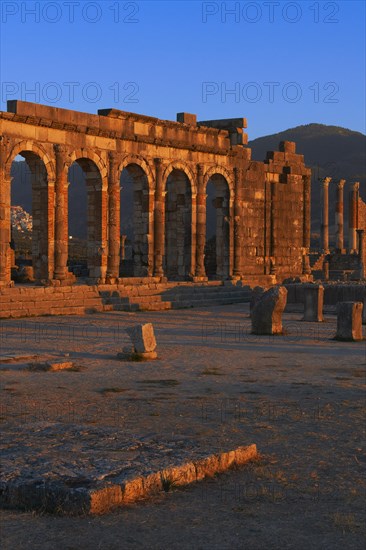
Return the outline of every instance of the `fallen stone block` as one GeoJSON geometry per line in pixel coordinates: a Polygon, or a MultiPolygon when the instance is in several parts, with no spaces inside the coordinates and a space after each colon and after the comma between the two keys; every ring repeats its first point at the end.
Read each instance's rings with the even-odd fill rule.
{"type": "Polygon", "coordinates": [[[126,331],[130,338],[135,352],[138,353],[153,352],[156,348],[156,341],[153,326],[150,322],[145,324],[141,324],[126,328],[126,331]]]}
{"type": "Polygon", "coordinates": [[[337,328],[336,339],[343,341],[359,341],[363,339],[362,332],[362,314],[363,306],[362,302],[339,302],[337,305],[337,328]]]}
{"type": "Polygon", "coordinates": [[[252,325],[252,334],[264,335],[281,334],[282,332],[282,315],[286,306],[287,298],[287,291],[285,287],[281,286],[275,286],[262,294],[255,303],[251,313],[252,325]]]}
{"type": "Polygon", "coordinates": [[[303,321],[316,322],[324,322],[323,315],[324,291],[324,286],[315,284],[313,285],[304,285],[304,314],[303,321]]]}
{"type": "Polygon", "coordinates": [[[39,362],[40,363],[35,362],[29,363],[28,366],[29,370],[35,371],[52,372],[56,371],[72,369],[74,367],[73,362],[69,361],[59,360],[61,361],[39,362]]]}

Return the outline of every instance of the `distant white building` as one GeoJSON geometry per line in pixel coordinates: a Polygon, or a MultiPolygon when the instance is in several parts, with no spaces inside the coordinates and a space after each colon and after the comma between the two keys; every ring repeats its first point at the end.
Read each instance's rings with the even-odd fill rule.
{"type": "Polygon", "coordinates": [[[11,227],[19,232],[31,232],[33,223],[32,216],[27,212],[20,206],[11,206],[11,227]]]}

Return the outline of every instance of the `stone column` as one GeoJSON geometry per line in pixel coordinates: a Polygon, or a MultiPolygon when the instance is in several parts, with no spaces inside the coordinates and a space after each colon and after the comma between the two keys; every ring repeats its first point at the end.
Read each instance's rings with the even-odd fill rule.
{"type": "Polygon", "coordinates": [[[349,211],[349,253],[357,253],[357,236],[356,231],[358,227],[358,206],[359,186],[359,182],[355,182],[352,187],[352,190],[350,194],[349,211]]]}
{"type": "Polygon", "coordinates": [[[309,261],[310,244],[311,222],[311,176],[304,176],[303,185],[303,236],[303,266],[302,271],[304,275],[311,275],[311,269],[309,261]]]}
{"type": "Polygon", "coordinates": [[[164,276],[163,266],[163,262],[165,243],[165,193],[163,187],[162,175],[163,171],[162,159],[158,158],[154,158],[155,166],[155,197],[154,220],[154,276],[160,277],[164,276]]]}
{"type": "Polygon", "coordinates": [[[204,189],[203,177],[204,175],[204,169],[202,165],[198,164],[197,167],[197,198],[196,202],[197,206],[197,217],[196,240],[196,271],[195,275],[200,278],[202,277],[206,278],[205,265],[204,266],[206,237],[206,202],[207,196],[204,189]]]}
{"type": "Polygon", "coordinates": [[[121,260],[125,260],[125,247],[126,235],[121,235],[120,238],[120,258],[121,260]]]}
{"type": "Polygon", "coordinates": [[[321,241],[321,249],[324,254],[329,254],[329,184],[331,181],[331,177],[327,177],[322,180],[321,205],[322,203],[321,241]]]}
{"type": "Polygon", "coordinates": [[[68,209],[67,194],[68,190],[67,175],[67,148],[63,145],[55,145],[54,147],[56,158],[55,202],[55,262],[54,279],[63,280],[67,279],[68,240],[68,209]]]}
{"type": "Polygon", "coordinates": [[[337,251],[343,254],[344,252],[344,204],[343,197],[345,180],[341,179],[337,185],[337,199],[335,213],[336,235],[336,245],[337,251]]]}
{"type": "Polygon", "coordinates": [[[114,282],[110,280],[119,278],[120,250],[120,184],[117,169],[117,156],[115,152],[111,151],[109,155],[108,192],[108,209],[109,213],[108,228],[108,253],[107,276],[109,282],[114,282]]]}
{"type": "Polygon", "coordinates": [[[271,258],[270,265],[270,274],[277,274],[277,257],[276,259],[277,251],[277,237],[276,211],[277,189],[276,182],[271,182],[271,225],[270,248],[270,254],[271,258]]]}
{"type": "Polygon", "coordinates": [[[310,285],[304,287],[304,314],[303,321],[318,322],[323,322],[323,310],[324,288],[322,285],[310,285]]]}
{"type": "Polygon", "coordinates": [[[11,282],[10,253],[10,194],[11,178],[6,176],[5,167],[8,151],[7,144],[4,137],[2,135],[0,138],[0,286],[9,286],[11,282]]]}
{"type": "Polygon", "coordinates": [[[234,213],[234,260],[233,273],[234,277],[240,277],[242,273],[242,204],[242,183],[243,171],[239,168],[235,168],[234,171],[235,182],[234,213]]]}
{"type": "Polygon", "coordinates": [[[364,230],[362,229],[357,229],[358,241],[358,250],[360,269],[360,279],[364,279],[364,259],[365,255],[364,242],[364,230]]]}

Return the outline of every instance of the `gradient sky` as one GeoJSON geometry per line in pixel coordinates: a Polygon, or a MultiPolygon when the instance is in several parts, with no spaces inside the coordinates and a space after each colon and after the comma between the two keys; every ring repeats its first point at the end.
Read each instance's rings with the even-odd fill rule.
{"type": "Polygon", "coordinates": [[[247,118],[249,139],[276,132],[302,124],[315,122],[342,126],[365,133],[365,3],[360,1],[316,2],[311,1],[289,2],[278,1],[264,2],[139,1],[135,2],[109,0],[90,2],[66,0],[17,2],[1,0],[0,55],[1,109],[6,111],[6,99],[20,99],[94,113],[100,108],[110,107],[175,120],[177,111],[197,113],[198,120],[242,116],[247,118]]]}

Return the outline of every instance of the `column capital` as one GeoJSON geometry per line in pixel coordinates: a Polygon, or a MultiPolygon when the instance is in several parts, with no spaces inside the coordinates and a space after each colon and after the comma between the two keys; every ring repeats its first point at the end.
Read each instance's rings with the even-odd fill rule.
{"type": "Polygon", "coordinates": [[[332,178],[330,177],[326,177],[321,180],[321,181],[324,188],[329,186],[329,184],[332,180],[332,178]]]}
{"type": "Polygon", "coordinates": [[[66,145],[62,144],[54,144],[54,150],[56,154],[60,154],[60,155],[69,153],[68,152],[68,149],[66,145]]]}
{"type": "Polygon", "coordinates": [[[339,187],[337,188],[341,190],[343,189],[346,182],[346,180],[344,179],[340,179],[337,185],[339,187]]]}
{"type": "Polygon", "coordinates": [[[355,192],[359,191],[360,182],[354,182],[352,185],[352,190],[355,192]]]}

